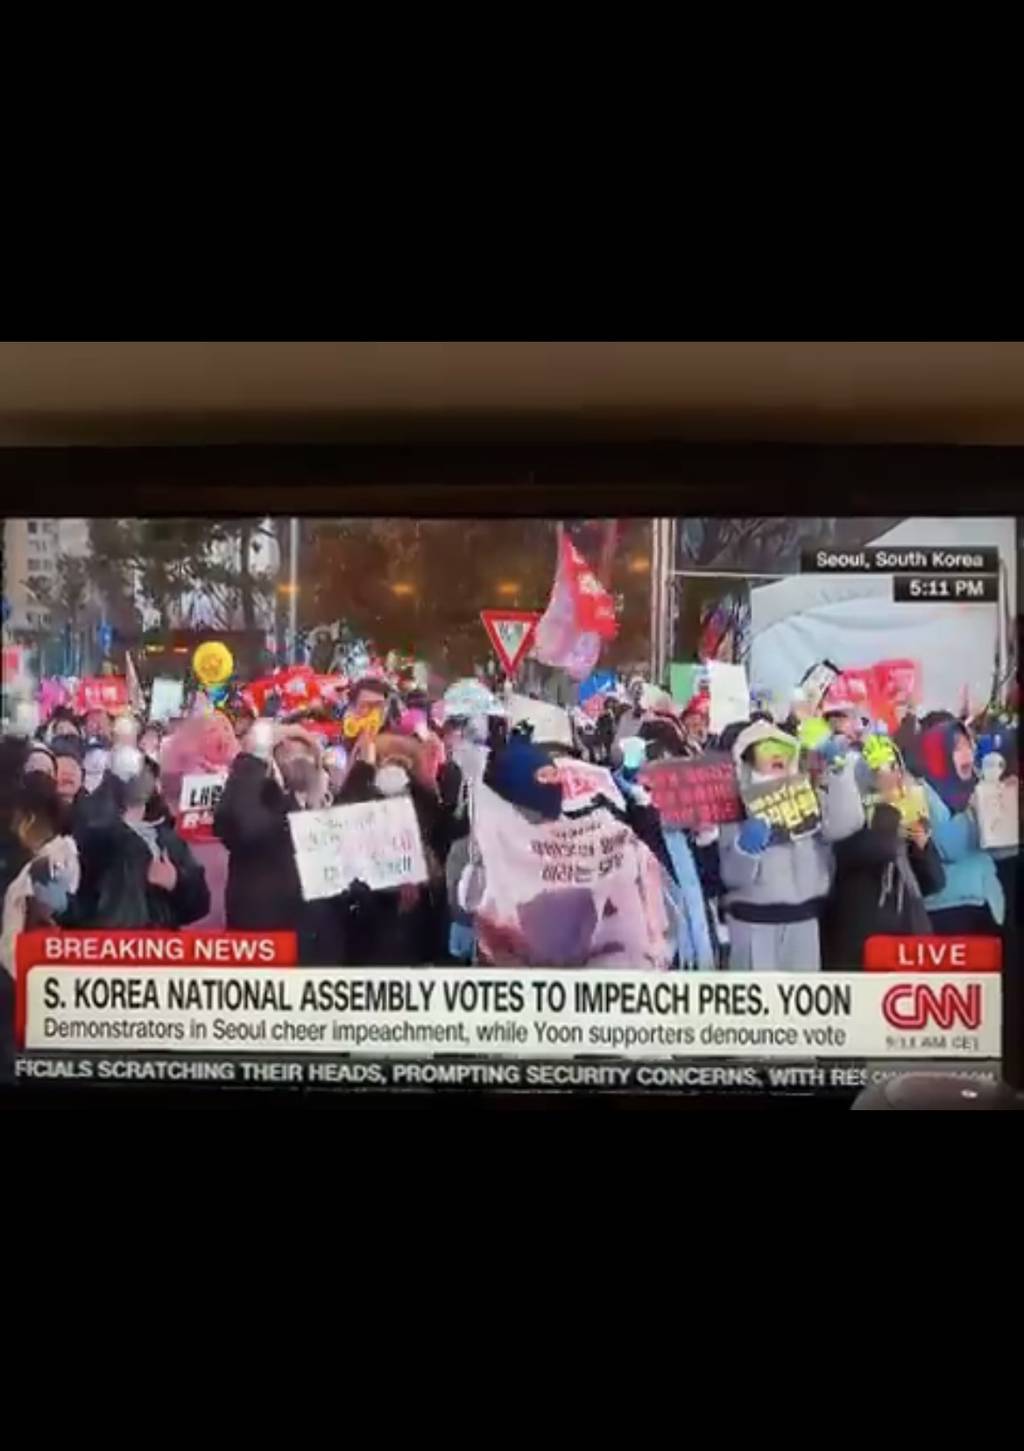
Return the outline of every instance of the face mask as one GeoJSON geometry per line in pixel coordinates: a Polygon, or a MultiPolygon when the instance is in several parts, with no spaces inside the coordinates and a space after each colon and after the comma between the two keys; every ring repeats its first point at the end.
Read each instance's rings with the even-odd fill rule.
{"type": "Polygon", "coordinates": [[[408,791],[410,778],[404,767],[396,763],[388,763],[378,769],[375,775],[375,785],[382,795],[390,797],[402,795],[408,791]]]}
{"type": "Polygon", "coordinates": [[[98,750],[87,752],[84,761],[83,781],[86,791],[91,794],[98,786],[102,780],[107,770],[109,758],[107,752],[98,750]]]}

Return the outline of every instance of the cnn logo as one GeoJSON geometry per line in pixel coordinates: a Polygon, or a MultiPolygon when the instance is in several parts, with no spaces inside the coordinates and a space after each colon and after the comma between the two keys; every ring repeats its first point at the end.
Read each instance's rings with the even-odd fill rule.
{"type": "Polygon", "coordinates": [[[943,1030],[949,1030],[958,1025],[971,1030],[979,1029],[981,1022],[981,985],[971,984],[963,988],[948,983],[936,988],[926,982],[910,984],[898,984],[888,989],[882,1000],[882,1010],[887,1022],[895,1028],[920,1030],[934,1026],[943,1030]]]}

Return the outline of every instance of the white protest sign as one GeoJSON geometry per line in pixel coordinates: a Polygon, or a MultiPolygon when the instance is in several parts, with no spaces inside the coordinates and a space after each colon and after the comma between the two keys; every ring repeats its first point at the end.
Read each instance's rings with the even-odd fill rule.
{"type": "Polygon", "coordinates": [[[510,727],[525,723],[533,727],[533,741],[540,743],[573,746],[571,721],[567,711],[560,707],[513,693],[506,697],[506,713],[510,727]]]}
{"type": "Polygon", "coordinates": [[[710,699],[710,733],[717,735],[731,723],[747,719],[750,711],[749,689],[745,666],[713,661],[707,663],[710,699]]]}
{"type": "Polygon", "coordinates": [[[313,811],[292,812],[288,817],[303,897],[307,902],[339,895],[358,879],[374,892],[427,881],[428,872],[414,804],[408,795],[313,811]]]}
{"type": "Polygon", "coordinates": [[[158,677],[153,680],[149,714],[151,720],[162,722],[181,715],[183,706],[185,685],[184,681],[166,677],[158,677]]]}
{"type": "Polygon", "coordinates": [[[183,839],[191,841],[215,839],[213,828],[214,813],[222,795],[227,778],[226,772],[183,775],[179,803],[179,817],[175,827],[183,839]]]}
{"type": "Polygon", "coordinates": [[[983,780],[977,786],[974,796],[974,803],[978,823],[980,844],[983,849],[1016,849],[1019,844],[1019,800],[1018,783],[1014,780],[983,780]]]}
{"type": "Polygon", "coordinates": [[[633,969],[667,970],[675,948],[665,901],[663,871],[656,857],[631,829],[601,805],[585,816],[535,824],[483,783],[476,783],[473,794],[473,840],[483,866],[483,893],[475,909],[481,957],[498,965],[581,966],[591,963],[633,969]]]}

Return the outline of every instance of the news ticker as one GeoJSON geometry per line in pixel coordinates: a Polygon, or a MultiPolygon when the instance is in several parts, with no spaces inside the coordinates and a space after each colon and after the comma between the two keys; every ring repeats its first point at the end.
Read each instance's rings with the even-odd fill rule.
{"type": "Polygon", "coordinates": [[[198,1089],[264,1089],[362,1092],[472,1092],[694,1094],[821,1094],[849,1096],[912,1071],[983,1082],[999,1081],[999,1064],[995,1059],[966,1063],[891,1060],[770,1062],[667,1060],[598,1061],[554,1059],[407,1058],[358,1056],[197,1054],[183,1055],[65,1053],[23,1052],[16,1059],[16,1085],[198,1089]]]}

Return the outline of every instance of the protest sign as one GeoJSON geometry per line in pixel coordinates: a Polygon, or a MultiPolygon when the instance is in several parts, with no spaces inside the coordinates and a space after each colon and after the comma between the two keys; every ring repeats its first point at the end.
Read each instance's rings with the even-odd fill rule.
{"type": "Polygon", "coordinates": [[[102,677],[86,677],[79,681],[76,696],[76,707],[79,713],[83,714],[91,710],[102,710],[112,713],[129,708],[129,692],[125,677],[115,676],[102,677]]]}
{"type": "Polygon", "coordinates": [[[639,781],[650,793],[664,828],[700,831],[722,823],[740,820],[744,812],[734,765],[728,755],[708,753],[695,760],[665,760],[645,766],[639,773],[639,781]]]}
{"type": "Polygon", "coordinates": [[[716,735],[723,731],[729,724],[747,719],[750,711],[749,690],[745,666],[710,660],[705,667],[708,673],[710,697],[710,732],[716,735]]]}
{"type": "Polygon", "coordinates": [[[226,645],[218,641],[206,641],[194,651],[192,666],[197,679],[205,686],[218,685],[228,680],[234,669],[234,660],[231,652],[226,645]]]}
{"type": "Polygon", "coordinates": [[[532,739],[537,743],[573,746],[570,716],[563,708],[512,693],[506,700],[506,712],[510,727],[526,723],[532,727],[532,739]]]}
{"type": "Polygon", "coordinates": [[[149,715],[152,721],[162,722],[180,716],[183,706],[185,685],[184,681],[167,677],[158,677],[153,680],[149,715]]]}
{"type": "Polygon", "coordinates": [[[558,772],[562,793],[563,809],[567,814],[589,809],[601,798],[620,809],[625,811],[625,802],[611,774],[607,769],[571,757],[555,757],[553,763],[558,772]]]}
{"type": "Polygon", "coordinates": [[[190,842],[216,840],[213,828],[214,813],[222,795],[227,777],[227,772],[200,773],[183,775],[179,803],[179,816],[176,826],[179,835],[190,842]]]}
{"type": "Polygon", "coordinates": [[[426,882],[428,872],[415,809],[409,795],[395,797],[314,811],[291,812],[288,818],[303,897],[307,902],[339,895],[358,880],[374,892],[426,882]]]}
{"type": "Polygon", "coordinates": [[[921,680],[921,670],[919,664],[909,659],[895,659],[878,662],[873,668],[877,691],[881,699],[898,706],[909,707],[915,704],[920,694],[921,680]]]}
{"type": "Polygon", "coordinates": [[[777,845],[811,834],[819,829],[821,818],[819,802],[809,778],[802,774],[780,778],[776,781],[747,785],[742,788],[742,798],[748,815],[766,821],[772,828],[771,845],[777,845]]]}
{"type": "Polygon", "coordinates": [[[1016,849],[1019,844],[1019,793],[1017,780],[981,780],[974,793],[974,805],[978,824],[980,845],[984,849],[1016,849]]]}
{"type": "Polygon", "coordinates": [[[580,684],[578,692],[578,700],[582,707],[591,699],[598,696],[603,698],[614,691],[616,686],[616,676],[614,671],[606,670],[594,672],[580,684]]]}
{"type": "Polygon", "coordinates": [[[899,813],[902,827],[907,832],[923,820],[927,824],[929,814],[926,794],[922,786],[916,784],[905,788],[897,794],[886,799],[876,792],[865,794],[863,798],[866,819],[870,824],[879,805],[887,804],[893,807],[899,813]]]}
{"type": "Polygon", "coordinates": [[[684,707],[690,702],[707,679],[707,667],[700,663],[671,663],[669,670],[669,682],[671,699],[684,707]]]}
{"type": "Polygon", "coordinates": [[[668,969],[674,950],[674,939],[665,904],[661,866],[649,848],[606,808],[600,805],[584,817],[534,824],[482,782],[474,786],[472,811],[474,846],[482,865],[482,892],[474,907],[481,957],[493,965],[580,966],[590,964],[638,969],[668,969]]]}
{"type": "Polygon", "coordinates": [[[805,699],[814,709],[818,709],[831,686],[840,674],[839,668],[826,661],[822,661],[812,666],[805,675],[800,684],[805,699]]]}

